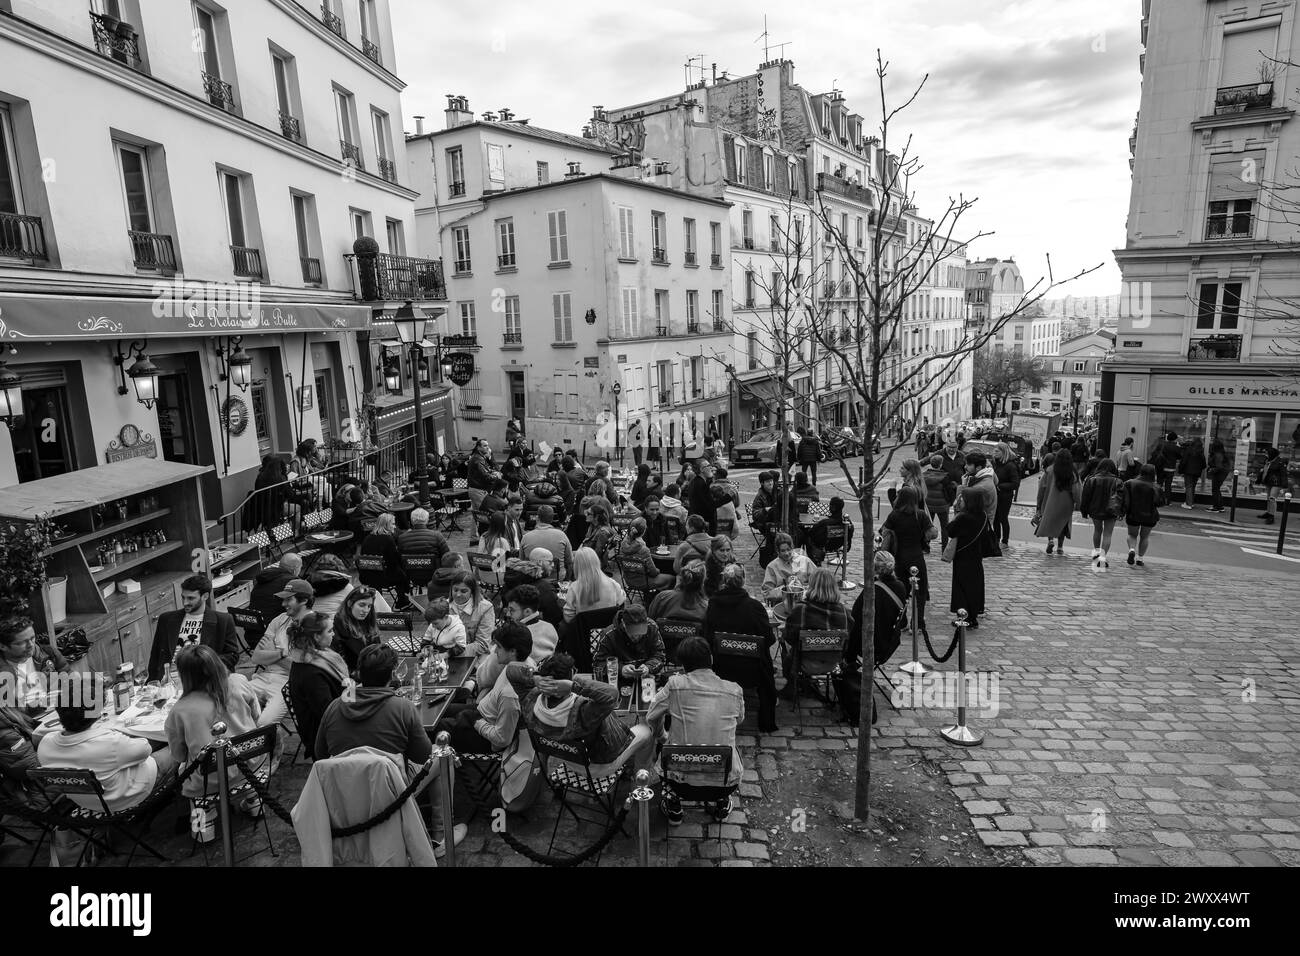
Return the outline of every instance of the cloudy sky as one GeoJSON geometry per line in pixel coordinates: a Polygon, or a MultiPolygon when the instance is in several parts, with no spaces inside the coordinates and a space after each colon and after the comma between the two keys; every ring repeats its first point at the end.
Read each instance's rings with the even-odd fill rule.
{"type": "MultiPolygon", "coordinates": [[[[775,5],[767,11],[772,44],[789,42],[784,54],[795,63],[794,79],[814,94],[840,87],[850,108],[878,127],[880,107],[874,68],[877,46],[891,63],[887,86],[896,96],[930,74],[919,99],[891,124],[891,144],[907,131],[925,168],[913,183],[922,214],[939,215],[952,195],[978,196],[978,204],[962,221],[961,233],[994,232],[971,247],[975,256],[1015,257],[1029,283],[1047,275],[1047,255],[1057,278],[1100,264],[1098,271],[1053,294],[1117,294],[1120,276],[1111,251],[1123,245],[1129,194],[1128,141],[1139,99],[1139,4],[1133,0],[1101,0],[1079,5],[1058,0],[820,0],[814,3],[775,5]]],[[[537,125],[578,134],[593,105],[625,106],[685,88],[683,64],[695,54],[736,76],[753,72],[762,59],[763,10],[740,0],[665,0],[633,4],[579,0],[541,6],[533,0],[498,0],[483,7],[418,0],[391,0],[400,76],[409,84],[403,98],[406,130],[414,131],[413,115],[426,114],[426,129],[443,127],[444,93],[464,94],[477,114],[506,107],[537,125]]]]}

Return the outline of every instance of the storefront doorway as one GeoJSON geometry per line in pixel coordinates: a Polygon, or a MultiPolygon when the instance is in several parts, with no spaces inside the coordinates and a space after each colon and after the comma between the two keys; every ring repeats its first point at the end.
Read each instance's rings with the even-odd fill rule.
{"type": "Polygon", "coordinates": [[[526,434],[527,430],[526,420],[527,416],[527,406],[525,380],[523,371],[511,371],[507,373],[509,381],[509,389],[511,396],[511,416],[519,422],[521,433],[526,434]]]}
{"type": "Polygon", "coordinates": [[[159,375],[159,395],[157,406],[160,445],[164,459],[169,461],[195,464],[199,463],[195,451],[197,429],[193,406],[190,397],[189,377],[185,371],[159,375]]]}
{"type": "Polygon", "coordinates": [[[66,389],[61,386],[34,389],[25,388],[23,392],[24,417],[11,433],[19,483],[67,473],[78,467],[69,427],[68,400],[66,389]]]}

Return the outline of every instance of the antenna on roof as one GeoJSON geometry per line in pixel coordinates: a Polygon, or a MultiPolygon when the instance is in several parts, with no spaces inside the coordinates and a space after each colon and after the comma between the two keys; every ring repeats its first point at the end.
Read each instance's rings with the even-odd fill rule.
{"type": "Polygon", "coordinates": [[[766,14],[764,17],[764,30],[754,42],[758,42],[758,40],[763,40],[764,48],[764,62],[767,62],[769,58],[769,46],[768,42],[770,35],[768,30],[766,14]]]}

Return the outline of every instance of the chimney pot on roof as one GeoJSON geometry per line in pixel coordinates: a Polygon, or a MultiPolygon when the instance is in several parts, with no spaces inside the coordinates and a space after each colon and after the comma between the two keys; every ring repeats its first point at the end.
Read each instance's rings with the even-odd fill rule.
{"type": "Polygon", "coordinates": [[[416,135],[423,135],[424,131],[424,121],[425,117],[421,115],[414,116],[416,123],[416,135]]]}

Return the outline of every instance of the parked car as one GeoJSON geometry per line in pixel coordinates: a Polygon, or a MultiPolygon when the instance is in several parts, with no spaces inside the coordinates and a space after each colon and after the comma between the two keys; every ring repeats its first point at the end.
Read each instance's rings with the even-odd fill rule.
{"type": "MultiPolygon", "coordinates": [[[[731,460],[734,465],[755,465],[764,464],[779,466],[778,456],[779,428],[770,428],[756,431],[747,440],[737,444],[732,450],[731,460]]],[[[799,436],[792,430],[788,437],[789,447],[798,450],[799,436]]]]}

